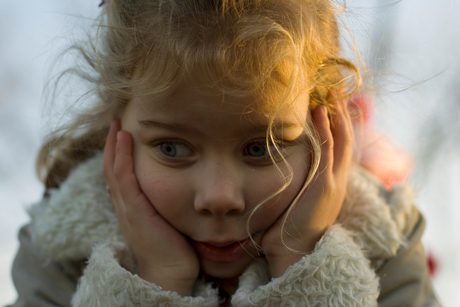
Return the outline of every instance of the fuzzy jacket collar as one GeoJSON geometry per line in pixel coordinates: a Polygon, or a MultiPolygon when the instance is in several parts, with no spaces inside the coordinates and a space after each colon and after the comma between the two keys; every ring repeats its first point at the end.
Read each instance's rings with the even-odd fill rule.
{"type": "MultiPolygon", "coordinates": [[[[52,259],[58,261],[86,259],[90,257],[93,247],[99,243],[109,242],[114,245],[121,246],[126,246],[120,230],[115,212],[111,204],[102,173],[102,153],[95,156],[76,167],[59,189],[52,190],[50,196],[33,206],[29,211],[32,221],[32,240],[52,259]]],[[[351,170],[348,182],[347,195],[342,209],[336,223],[340,224],[353,233],[355,242],[362,247],[367,257],[372,260],[377,261],[393,256],[405,239],[402,234],[406,226],[407,217],[413,213],[412,199],[413,195],[412,190],[407,186],[395,187],[391,193],[385,192],[377,181],[360,168],[356,167],[351,170]]]]}

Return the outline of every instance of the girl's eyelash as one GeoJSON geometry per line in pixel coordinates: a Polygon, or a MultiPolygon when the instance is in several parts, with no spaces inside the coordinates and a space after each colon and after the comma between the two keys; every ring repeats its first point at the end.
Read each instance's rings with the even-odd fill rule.
{"type": "MultiPolygon", "coordinates": [[[[280,161],[287,156],[286,150],[292,143],[280,140],[276,140],[275,143],[270,143],[267,147],[267,143],[266,139],[261,139],[259,140],[253,140],[248,142],[243,146],[242,153],[249,163],[253,163],[267,165],[275,163],[280,161]]],[[[190,161],[189,159],[196,155],[194,148],[186,142],[179,140],[159,140],[154,142],[153,142],[151,146],[159,158],[164,161],[174,163],[180,163],[190,161]]]]}
{"type": "Polygon", "coordinates": [[[164,140],[155,142],[152,146],[159,156],[164,160],[175,162],[182,161],[182,160],[193,156],[194,152],[190,145],[182,141],[174,140],[164,140]]]}
{"type": "Polygon", "coordinates": [[[253,159],[259,162],[277,162],[282,160],[282,156],[285,156],[284,150],[289,146],[289,142],[278,141],[277,140],[275,144],[271,143],[267,148],[267,142],[264,138],[263,140],[257,140],[249,142],[244,146],[243,151],[243,155],[248,156],[249,159],[253,159]]]}

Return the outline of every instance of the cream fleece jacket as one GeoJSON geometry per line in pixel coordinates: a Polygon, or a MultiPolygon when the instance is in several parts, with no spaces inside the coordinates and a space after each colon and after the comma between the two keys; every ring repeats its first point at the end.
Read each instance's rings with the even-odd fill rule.
{"type": "MultiPolygon", "coordinates": [[[[413,191],[407,186],[396,187],[387,197],[378,182],[359,168],[353,168],[349,177],[347,195],[341,212],[336,222],[316,245],[314,251],[287,269],[282,277],[270,279],[266,261],[254,261],[239,278],[239,288],[230,300],[233,306],[376,306],[379,293],[379,280],[375,270],[396,254],[399,248],[405,244],[405,235],[411,215],[418,214],[417,209],[412,205],[413,191]]],[[[142,279],[136,274],[137,268],[125,243],[107,192],[102,174],[102,155],[98,154],[76,168],[58,190],[52,190],[50,196],[30,209],[32,242],[52,261],[64,263],[89,258],[72,299],[72,306],[218,306],[218,292],[209,285],[196,281],[193,296],[181,297],[177,293],[163,290],[158,286],[142,279]]]]}

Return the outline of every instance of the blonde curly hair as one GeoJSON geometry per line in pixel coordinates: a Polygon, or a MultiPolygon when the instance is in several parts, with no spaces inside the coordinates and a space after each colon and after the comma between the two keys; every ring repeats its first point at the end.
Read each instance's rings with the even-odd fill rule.
{"type": "MultiPolygon", "coordinates": [[[[359,89],[361,82],[359,71],[352,63],[340,57],[340,32],[336,17],[342,9],[329,0],[112,0],[104,5],[97,32],[88,45],[73,46],[88,64],[93,72],[80,72],[80,76],[86,76],[98,97],[90,107],[75,116],[73,120],[49,135],[40,151],[37,163],[37,172],[47,188],[57,187],[77,164],[103,149],[111,121],[119,116],[132,97],[134,88],[144,88],[144,92],[135,94],[167,96],[182,82],[207,95],[230,95],[240,97],[256,97],[262,107],[271,114],[272,123],[277,113],[292,102],[302,93],[308,92],[310,108],[325,104],[331,112],[331,91],[339,92],[348,97],[359,89]]],[[[305,186],[311,181],[319,163],[320,145],[310,118],[303,126],[311,144],[313,161],[305,186]]],[[[274,141],[271,127],[267,133],[267,142],[274,141]]]]}

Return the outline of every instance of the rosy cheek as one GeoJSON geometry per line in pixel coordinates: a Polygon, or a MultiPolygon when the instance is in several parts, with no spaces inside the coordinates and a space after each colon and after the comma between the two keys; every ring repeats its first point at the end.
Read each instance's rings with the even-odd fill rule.
{"type": "Polygon", "coordinates": [[[155,207],[161,207],[168,203],[175,202],[174,199],[178,194],[177,191],[177,183],[173,180],[167,176],[162,176],[162,174],[158,172],[143,172],[137,176],[138,178],[141,189],[150,201],[155,207]]]}
{"type": "Polygon", "coordinates": [[[135,173],[141,187],[145,194],[149,194],[154,191],[157,193],[159,192],[163,194],[169,191],[173,188],[171,184],[171,180],[169,178],[169,172],[166,167],[160,164],[156,161],[150,156],[150,152],[144,148],[140,146],[139,150],[135,153],[135,173]]]}
{"type": "MultiPolygon", "coordinates": [[[[248,176],[246,180],[247,184],[246,185],[245,199],[247,212],[251,212],[253,210],[260,204],[279,190],[282,186],[282,182],[279,175],[273,171],[260,173],[257,170],[255,176],[248,176]]],[[[250,227],[255,231],[265,230],[271,226],[279,217],[286,207],[285,194],[286,190],[284,192],[272,198],[260,206],[254,213],[250,221],[250,227]]]]}
{"type": "MultiPolygon", "coordinates": [[[[301,168],[294,170],[294,176],[290,185],[277,195],[272,198],[260,207],[253,216],[251,223],[251,228],[258,229],[263,229],[268,227],[274,223],[286,210],[298,194],[305,181],[307,171],[301,168]]],[[[248,184],[249,187],[247,195],[250,200],[250,211],[264,200],[280,190],[283,185],[280,175],[275,171],[264,174],[260,174],[254,178],[247,178],[252,180],[254,184],[248,184]]]]}
{"type": "Polygon", "coordinates": [[[185,181],[184,176],[178,176],[178,174],[171,174],[171,170],[165,169],[165,167],[154,163],[154,167],[144,168],[137,173],[139,184],[145,195],[160,215],[176,228],[180,230],[180,226],[183,221],[183,216],[190,214],[190,210],[193,210],[193,204],[190,191],[187,191],[187,183],[185,181]]]}

